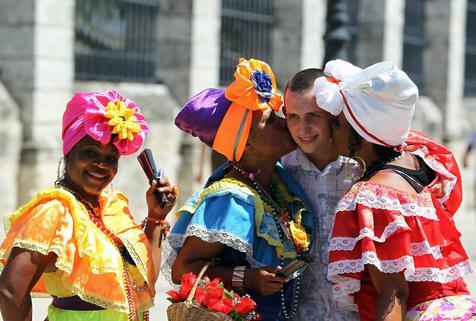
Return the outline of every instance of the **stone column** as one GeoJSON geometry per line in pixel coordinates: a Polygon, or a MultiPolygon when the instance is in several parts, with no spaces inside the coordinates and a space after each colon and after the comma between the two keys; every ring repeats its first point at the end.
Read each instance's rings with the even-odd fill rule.
{"type": "Polygon", "coordinates": [[[1,79],[20,106],[20,117],[23,127],[23,142],[21,156],[21,168],[19,178],[19,201],[24,202],[35,192],[44,187],[51,187],[56,177],[56,170],[61,150],[61,117],[66,103],[70,97],[73,79],[74,0],[20,0],[16,1],[0,0],[0,59],[1,79]]]}
{"type": "MultiPolygon", "coordinates": [[[[1,82],[0,83],[0,144],[2,147],[0,150],[0,166],[2,173],[2,184],[0,184],[0,215],[4,215],[13,212],[17,206],[18,184],[17,180],[18,176],[22,137],[21,132],[21,124],[19,118],[19,106],[13,100],[1,82]]],[[[0,236],[3,240],[4,234],[4,229],[0,227],[0,236]]]]}
{"type": "Polygon", "coordinates": [[[274,1],[275,19],[275,23],[273,27],[272,57],[271,66],[275,74],[277,83],[279,89],[283,90],[286,83],[295,73],[304,68],[321,68],[324,55],[324,46],[323,37],[325,30],[325,20],[327,4],[326,0],[298,0],[294,1],[280,0],[274,1]]]}
{"type": "MultiPolygon", "coordinates": [[[[193,9],[192,46],[192,55],[190,73],[190,96],[195,95],[207,87],[219,87],[220,63],[221,14],[221,0],[195,0],[193,9]]],[[[202,186],[215,168],[213,161],[221,163],[225,160],[220,153],[213,152],[206,144],[197,143],[198,140],[188,135],[184,140],[194,140],[193,151],[195,155],[195,163],[190,165],[195,165],[194,172],[190,173],[194,175],[195,180],[192,186],[194,190],[202,186]]],[[[188,173],[183,173],[185,178],[188,173]]]]}
{"type": "Polygon", "coordinates": [[[158,26],[158,55],[157,72],[159,80],[169,87],[172,94],[181,105],[188,99],[190,91],[190,68],[192,52],[192,45],[191,41],[192,29],[193,0],[184,0],[180,1],[170,0],[161,0],[160,3],[158,26]]]}
{"type": "MultiPolygon", "coordinates": [[[[158,73],[159,77],[169,88],[172,94],[177,100],[181,106],[193,95],[208,87],[218,87],[219,81],[220,37],[221,15],[221,0],[189,0],[183,1],[163,0],[160,9],[158,39],[159,54],[158,73]]],[[[197,179],[201,170],[203,179],[210,173],[209,163],[210,151],[202,145],[200,141],[187,134],[183,134],[180,152],[181,162],[177,175],[181,193],[178,203],[181,203],[197,189],[201,184],[197,179]],[[201,152],[206,154],[202,162],[201,152]]]]}
{"type": "Polygon", "coordinates": [[[272,28],[272,47],[271,51],[272,59],[269,63],[274,72],[278,88],[283,91],[286,83],[301,67],[301,50],[303,39],[302,28],[303,30],[303,6],[304,0],[287,1],[285,0],[276,0],[274,3],[274,24],[272,28]]]}
{"type": "Polygon", "coordinates": [[[191,47],[190,80],[190,87],[189,96],[194,95],[208,87],[215,87],[219,86],[220,52],[221,18],[221,0],[194,0],[192,22],[191,47]]]}
{"type": "Polygon", "coordinates": [[[383,53],[382,60],[390,61],[401,67],[403,58],[403,43],[404,31],[405,9],[405,0],[386,0],[385,13],[385,19],[383,45],[383,53]]]}
{"type": "Polygon", "coordinates": [[[426,14],[426,30],[428,42],[424,55],[424,77],[426,94],[433,99],[443,112],[443,140],[448,141],[460,137],[464,128],[467,124],[461,120],[465,119],[462,111],[463,107],[464,62],[465,44],[466,0],[432,0],[426,2],[425,10],[426,14]]]}
{"type": "Polygon", "coordinates": [[[359,28],[357,50],[357,64],[362,67],[365,67],[383,60],[391,61],[401,67],[403,49],[403,40],[404,6],[405,0],[360,0],[359,5],[359,28]]]}
{"type": "Polygon", "coordinates": [[[327,6],[327,0],[304,0],[302,7],[302,32],[301,55],[300,69],[313,68],[318,68],[323,69],[322,62],[324,58],[325,48],[323,37],[324,37],[326,24],[325,25],[327,6]]]}

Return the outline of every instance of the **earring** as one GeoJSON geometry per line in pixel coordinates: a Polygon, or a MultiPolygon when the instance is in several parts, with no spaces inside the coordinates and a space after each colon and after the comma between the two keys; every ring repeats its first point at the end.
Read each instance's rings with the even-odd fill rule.
{"type": "Polygon", "coordinates": [[[358,178],[361,179],[364,175],[367,169],[366,163],[364,159],[362,157],[358,156],[354,156],[353,159],[355,159],[361,168],[361,172],[358,178]]]}
{"type": "Polygon", "coordinates": [[[347,174],[349,174],[350,162],[350,160],[352,159],[348,158],[343,165],[343,166],[342,170],[347,174]]]}

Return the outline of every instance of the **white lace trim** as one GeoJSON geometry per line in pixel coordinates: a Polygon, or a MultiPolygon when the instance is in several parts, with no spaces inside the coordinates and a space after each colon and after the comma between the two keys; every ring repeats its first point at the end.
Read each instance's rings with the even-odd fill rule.
{"type": "Polygon", "coordinates": [[[389,224],[384,230],[381,237],[375,236],[374,231],[369,228],[364,228],[359,231],[359,236],[354,238],[350,237],[335,237],[331,239],[329,245],[328,252],[338,250],[350,251],[353,250],[358,241],[359,241],[365,237],[367,237],[377,242],[383,243],[390,236],[400,229],[409,230],[410,228],[404,220],[398,220],[389,224]]]}
{"type": "Polygon", "coordinates": [[[361,204],[370,208],[391,210],[400,212],[404,216],[419,216],[434,220],[438,220],[436,213],[436,209],[432,206],[424,206],[416,205],[415,202],[411,202],[403,204],[399,202],[399,200],[381,195],[377,197],[374,192],[366,188],[365,190],[357,191],[357,193],[348,193],[337,205],[336,212],[347,211],[355,211],[357,204],[361,204]]]}
{"type": "Polygon", "coordinates": [[[360,289],[360,280],[338,275],[334,277],[336,284],[333,285],[332,290],[333,296],[336,301],[338,306],[346,310],[358,311],[358,308],[354,301],[352,294],[358,292],[360,289]]]}
{"type": "Polygon", "coordinates": [[[408,281],[420,282],[423,281],[432,281],[442,283],[447,283],[456,279],[472,273],[473,271],[471,264],[469,260],[460,263],[454,266],[449,267],[445,269],[431,268],[416,268],[414,273],[407,275],[405,270],[405,276],[408,281]]]}
{"type": "Polygon", "coordinates": [[[427,240],[423,242],[417,243],[411,243],[411,254],[414,256],[421,256],[425,255],[430,254],[436,259],[442,259],[443,257],[440,246],[436,245],[432,247],[427,240]]]}
{"type": "Polygon", "coordinates": [[[362,258],[354,260],[344,260],[330,263],[328,269],[328,276],[329,280],[334,281],[333,276],[346,273],[354,273],[363,271],[366,264],[370,264],[375,266],[381,271],[385,273],[395,273],[400,272],[406,269],[413,271],[414,269],[414,262],[412,256],[403,256],[397,259],[391,260],[380,260],[377,256],[375,252],[368,251],[362,253],[362,258]]]}
{"type": "Polygon", "coordinates": [[[178,253],[173,249],[182,247],[183,244],[186,238],[190,236],[195,236],[208,243],[219,242],[238,251],[246,254],[246,260],[250,263],[251,267],[255,267],[256,265],[252,257],[253,253],[251,245],[244,240],[230,233],[223,230],[213,229],[207,229],[202,226],[193,224],[188,226],[184,235],[175,233],[170,233],[163,247],[162,254],[162,265],[161,270],[168,283],[173,284],[171,276],[171,269],[178,253]]]}
{"type": "Polygon", "coordinates": [[[171,268],[176,259],[177,253],[171,245],[176,243],[178,238],[182,238],[184,236],[174,233],[170,233],[167,238],[167,240],[163,243],[162,247],[161,260],[162,264],[161,265],[161,272],[164,277],[169,283],[171,285],[176,289],[179,287],[173,283],[171,275],[171,268]]]}
{"type": "Polygon", "coordinates": [[[340,307],[355,309],[356,307],[353,300],[352,294],[360,291],[360,280],[347,277],[340,275],[346,273],[357,273],[363,271],[365,264],[371,264],[377,267],[381,272],[388,273],[395,273],[404,271],[404,276],[407,281],[415,282],[430,281],[442,283],[447,283],[456,279],[464,276],[473,272],[469,259],[454,266],[445,269],[431,268],[415,268],[413,258],[409,256],[404,256],[394,260],[379,260],[374,252],[363,252],[362,259],[352,260],[346,260],[330,263],[328,270],[328,279],[334,283],[333,288],[333,294],[340,307]]]}
{"type": "MultiPolygon", "coordinates": [[[[409,228],[405,221],[399,220],[389,224],[384,230],[381,237],[375,236],[374,231],[369,228],[364,228],[360,230],[359,236],[354,238],[350,237],[335,237],[330,240],[328,252],[340,250],[343,251],[352,251],[357,243],[366,236],[374,241],[382,243],[386,241],[386,239],[395,233],[399,229],[409,230],[409,228]]],[[[444,258],[439,245],[431,246],[428,241],[417,243],[411,243],[411,252],[412,256],[421,256],[431,254],[436,260],[444,258]]]]}
{"type": "Polygon", "coordinates": [[[187,228],[185,235],[185,237],[192,236],[196,236],[209,243],[217,242],[221,243],[238,251],[242,252],[246,254],[246,258],[251,265],[252,259],[252,246],[248,242],[243,239],[238,237],[235,235],[224,230],[218,229],[208,229],[200,225],[191,224],[187,228]]]}

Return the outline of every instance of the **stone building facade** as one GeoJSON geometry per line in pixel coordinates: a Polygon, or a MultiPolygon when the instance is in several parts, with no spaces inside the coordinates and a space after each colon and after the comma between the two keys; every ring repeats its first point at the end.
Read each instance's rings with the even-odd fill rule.
{"type": "MultiPolygon", "coordinates": [[[[223,30],[224,12],[236,14],[231,0],[146,0],[159,4],[154,32],[157,49],[154,82],[119,82],[107,79],[95,80],[78,80],[75,71],[75,38],[77,34],[75,11],[80,0],[0,0],[0,123],[0,160],[3,182],[0,186],[0,211],[2,215],[13,210],[40,189],[54,185],[61,148],[61,116],[65,105],[75,90],[100,90],[114,87],[141,105],[152,126],[145,145],[155,151],[157,164],[182,188],[184,198],[203,183],[197,178],[201,168],[201,144],[195,139],[181,133],[173,124],[174,116],[182,104],[192,95],[208,87],[220,86],[221,59],[223,55],[223,30]]],[[[466,16],[469,0],[421,0],[424,13],[420,28],[426,34],[420,51],[415,51],[421,60],[419,74],[425,89],[418,105],[414,126],[448,142],[459,140],[470,130],[471,120],[467,118],[466,110],[476,108],[470,97],[466,99],[463,94],[465,71],[466,16]]],[[[266,30],[269,41],[266,57],[255,56],[252,48],[242,54],[267,60],[275,72],[279,88],[283,89],[287,80],[298,70],[309,67],[321,67],[324,59],[326,24],[327,0],[272,0],[267,2],[272,8],[271,28],[266,30]]],[[[348,14],[354,22],[353,63],[363,67],[382,60],[390,60],[401,66],[412,61],[413,57],[405,48],[408,26],[417,19],[409,20],[405,7],[414,0],[346,0],[347,4],[356,9],[348,14]]],[[[143,197],[147,184],[133,156],[121,160],[120,171],[114,185],[130,195],[132,207],[138,217],[145,215],[145,203],[143,197]]],[[[132,0],[107,0],[120,3],[136,2],[132,0]]],[[[209,170],[206,165],[201,178],[208,176],[209,170]]],[[[244,14],[243,27],[251,15],[244,14]]],[[[253,37],[253,30],[244,36],[253,37]]],[[[205,164],[210,156],[205,152],[205,164]]],[[[266,0],[253,0],[257,3],[266,0]]]]}

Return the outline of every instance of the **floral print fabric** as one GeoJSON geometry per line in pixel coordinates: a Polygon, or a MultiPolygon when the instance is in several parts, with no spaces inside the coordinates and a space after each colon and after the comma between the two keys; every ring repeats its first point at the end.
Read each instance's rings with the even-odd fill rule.
{"type": "Polygon", "coordinates": [[[424,302],[407,311],[405,321],[443,321],[458,320],[463,321],[476,320],[476,300],[469,296],[462,295],[460,296],[451,296],[424,302]]]}

